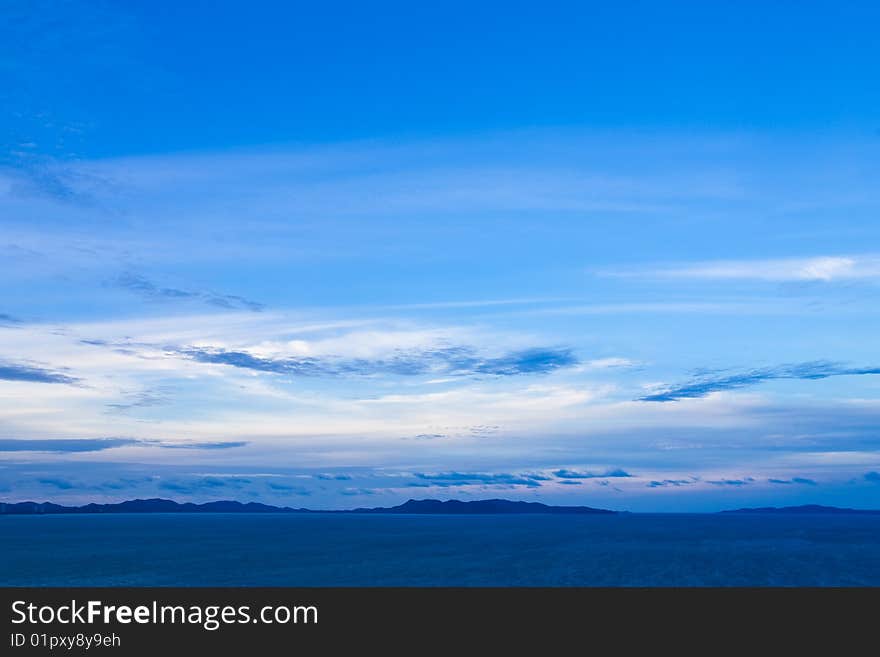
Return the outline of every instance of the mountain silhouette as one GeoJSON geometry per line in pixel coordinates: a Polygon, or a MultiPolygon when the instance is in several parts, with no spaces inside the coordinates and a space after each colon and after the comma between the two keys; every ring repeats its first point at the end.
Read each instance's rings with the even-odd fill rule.
{"type": "Polygon", "coordinates": [[[583,506],[553,506],[535,502],[514,501],[499,499],[468,501],[451,500],[445,501],[429,499],[421,500],[411,499],[400,505],[389,508],[366,508],[354,509],[354,513],[432,514],[597,514],[613,514],[618,512],[583,506]]]}
{"type": "Polygon", "coordinates": [[[81,506],[63,506],[48,502],[40,503],[32,502],[0,503],[0,515],[80,514],[139,513],[346,513],[369,514],[588,514],[612,514],[617,512],[583,506],[552,506],[539,503],[497,499],[470,501],[412,500],[393,507],[361,508],[350,510],[316,511],[301,508],[281,507],[252,502],[246,503],[234,501],[216,501],[199,504],[191,503],[179,503],[169,499],[154,498],[130,500],[118,503],[99,504],[93,503],[81,506]]]}

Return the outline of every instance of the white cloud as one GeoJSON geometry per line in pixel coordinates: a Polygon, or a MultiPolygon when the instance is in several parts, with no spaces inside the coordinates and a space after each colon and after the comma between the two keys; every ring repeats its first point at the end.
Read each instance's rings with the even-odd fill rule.
{"type": "Polygon", "coordinates": [[[779,282],[825,282],[851,280],[880,279],[880,256],[873,255],[851,256],[842,256],[838,255],[801,258],[788,258],[753,260],[724,260],[703,262],[653,269],[607,272],[612,275],[630,277],[699,279],[755,280],[779,282]]]}

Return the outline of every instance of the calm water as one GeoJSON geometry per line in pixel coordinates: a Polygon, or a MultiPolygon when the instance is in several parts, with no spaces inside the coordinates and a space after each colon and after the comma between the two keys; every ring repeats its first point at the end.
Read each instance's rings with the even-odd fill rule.
{"type": "Polygon", "coordinates": [[[0,585],[195,585],[277,585],[281,586],[442,585],[662,586],[739,585],[827,586],[880,585],[880,516],[781,516],[643,515],[599,516],[437,516],[265,515],[113,515],[0,517],[0,585]]]}

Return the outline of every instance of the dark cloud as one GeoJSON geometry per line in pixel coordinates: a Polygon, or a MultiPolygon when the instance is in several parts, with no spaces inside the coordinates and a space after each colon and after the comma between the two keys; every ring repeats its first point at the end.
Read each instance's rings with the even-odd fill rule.
{"type": "Polygon", "coordinates": [[[313,476],[317,479],[324,480],[350,481],[353,478],[349,475],[345,474],[320,473],[313,476]]]}
{"type": "Polygon", "coordinates": [[[34,482],[43,486],[48,486],[60,490],[68,491],[72,490],[83,491],[114,492],[139,488],[153,481],[153,477],[146,476],[138,477],[122,477],[106,481],[94,483],[87,483],[80,480],[74,480],[66,477],[45,475],[26,481],[29,483],[34,482]]]}
{"type": "Polygon", "coordinates": [[[733,479],[711,480],[706,480],[708,484],[719,486],[743,486],[754,482],[754,479],[751,477],[747,477],[742,479],[733,479]]]}
{"type": "Polygon", "coordinates": [[[601,473],[585,472],[576,471],[568,469],[562,469],[554,471],[553,474],[560,479],[587,479],[602,478],[633,477],[629,473],[619,468],[611,469],[601,473]]]}
{"type": "Polygon", "coordinates": [[[8,326],[22,324],[21,320],[11,315],[3,313],[0,313],[0,326],[8,326]]]}
{"type": "Polygon", "coordinates": [[[222,490],[226,489],[239,490],[254,483],[251,479],[242,477],[220,477],[213,476],[194,479],[179,479],[164,481],[159,484],[159,488],[175,492],[189,494],[222,490]]]}
{"type": "Polygon", "coordinates": [[[864,474],[864,480],[874,483],[880,483],[880,472],[874,471],[870,471],[864,474]]]}
{"type": "Polygon", "coordinates": [[[191,347],[172,351],[198,362],[224,365],[257,371],[296,376],[331,376],[391,374],[405,376],[422,375],[427,373],[461,376],[489,375],[496,376],[511,376],[523,374],[545,374],[561,368],[575,365],[578,361],[569,349],[540,348],[510,353],[500,358],[480,358],[468,347],[454,347],[399,353],[386,359],[348,359],[331,357],[265,358],[242,351],[191,347]]]}
{"type": "Polygon", "coordinates": [[[119,276],[115,281],[116,285],[147,298],[155,300],[196,300],[219,307],[229,309],[244,309],[256,312],[263,310],[265,306],[240,296],[219,294],[212,292],[195,291],[169,287],[163,287],[138,274],[128,272],[119,276]]]}
{"type": "Polygon", "coordinates": [[[536,487],[541,487],[540,482],[549,479],[545,476],[533,474],[487,473],[478,473],[456,472],[429,473],[414,473],[414,476],[422,480],[430,482],[430,485],[441,487],[450,487],[485,484],[494,485],[506,485],[536,487]]]}
{"type": "Polygon", "coordinates": [[[186,482],[172,481],[164,481],[159,484],[159,488],[170,491],[180,493],[190,494],[199,491],[198,487],[186,482]]]}
{"type": "Polygon", "coordinates": [[[373,489],[365,488],[346,488],[339,491],[341,495],[352,496],[373,495],[377,493],[377,491],[373,489]]]}
{"type": "Polygon", "coordinates": [[[37,482],[43,485],[57,488],[61,490],[69,490],[75,488],[75,484],[71,481],[67,479],[56,477],[37,478],[37,482]]]}
{"type": "Polygon", "coordinates": [[[811,479],[802,477],[794,477],[790,479],[782,479],[772,478],[768,479],[768,483],[779,484],[790,484],[813,485],[814,487],[818,483],[811,479]]]}
{"type": "Polygon", "coordinates": [[[294,359],[270,359],[257,357],[245,352],[196,348],[180,350],[181,354],[198,362],[227,365],[240,368],[266,372],[303,375],[318,375],[323,373],[320,368],[318,360],[310,358],[294,359]]]}
{"type": "Polygon", "coordinates": [[[570,349],[557,349],[536,348],[509,354],[500,358],[490,359],[474,367],[476,372],[504,376],[531,373],[547,373],[561,368],[574,366],[579,362],[570,349]]]}
{"type": "Polygon", "coordinates": [[[693,484],[694,480],[682,479],[666,479],[662,480],[651,480],[646,486],[651,488],[672,486],[673,487],[678,487],[693,484]]]}
{"type": "Polygon", "coordinates": [[[137,478],[120,478],[116,480],[103,482],[90,487],[96,490],[105,491],[117,491],[130,489],[140,487],[153,481],[153,477],[141,477],[137,478]]]}
{"type": "Polygon", "coordinates": [[[577,480],[562,480],[558,483],[562,484],[569,485],[582,485],[582,482],[577,480]]]}
{"type": "Polygon", "coordinates": [[[803,363],[756,369],[745,372],[718,376],[702,376],[685,383],[671,386],[661,391],[639,398],[638,401],[667,402],[690,398],[700,398],[714,392],[748,387],[772,380],[786,379],[817,380],[835,376],[880,374],[880,367],[848,367],[842,364],[828,361],[815,361],[803,363]]]}
{"type": "Polygon", "coordinates": [[[79,379],[48,369],[31,364],[14,363],[6,361],[0,361],[0,380],[46,383],[77,384],[79,379]]]}
{"type": "Polygon", "coordinates": [[[272,481],[267,483],[267,487],[271,490],[277,492],[293,494],[303,496],[307,496],[311,495],[311,491],[303,487],[272,481]]]}

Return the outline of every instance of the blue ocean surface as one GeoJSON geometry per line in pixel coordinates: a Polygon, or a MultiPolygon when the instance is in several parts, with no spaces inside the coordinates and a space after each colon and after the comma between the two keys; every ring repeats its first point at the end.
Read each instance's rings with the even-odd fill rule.
{"type": "Polygon", "coordinates": [[[0,585],[43,586],[701,586],[880,586],[880,516],[836,515],[735,516],[676,514],[625,514],[613,516],[493,515],[457,516],[426,515],[242,514],[118,514],[110,515],[0,516],[0,585]]]}

